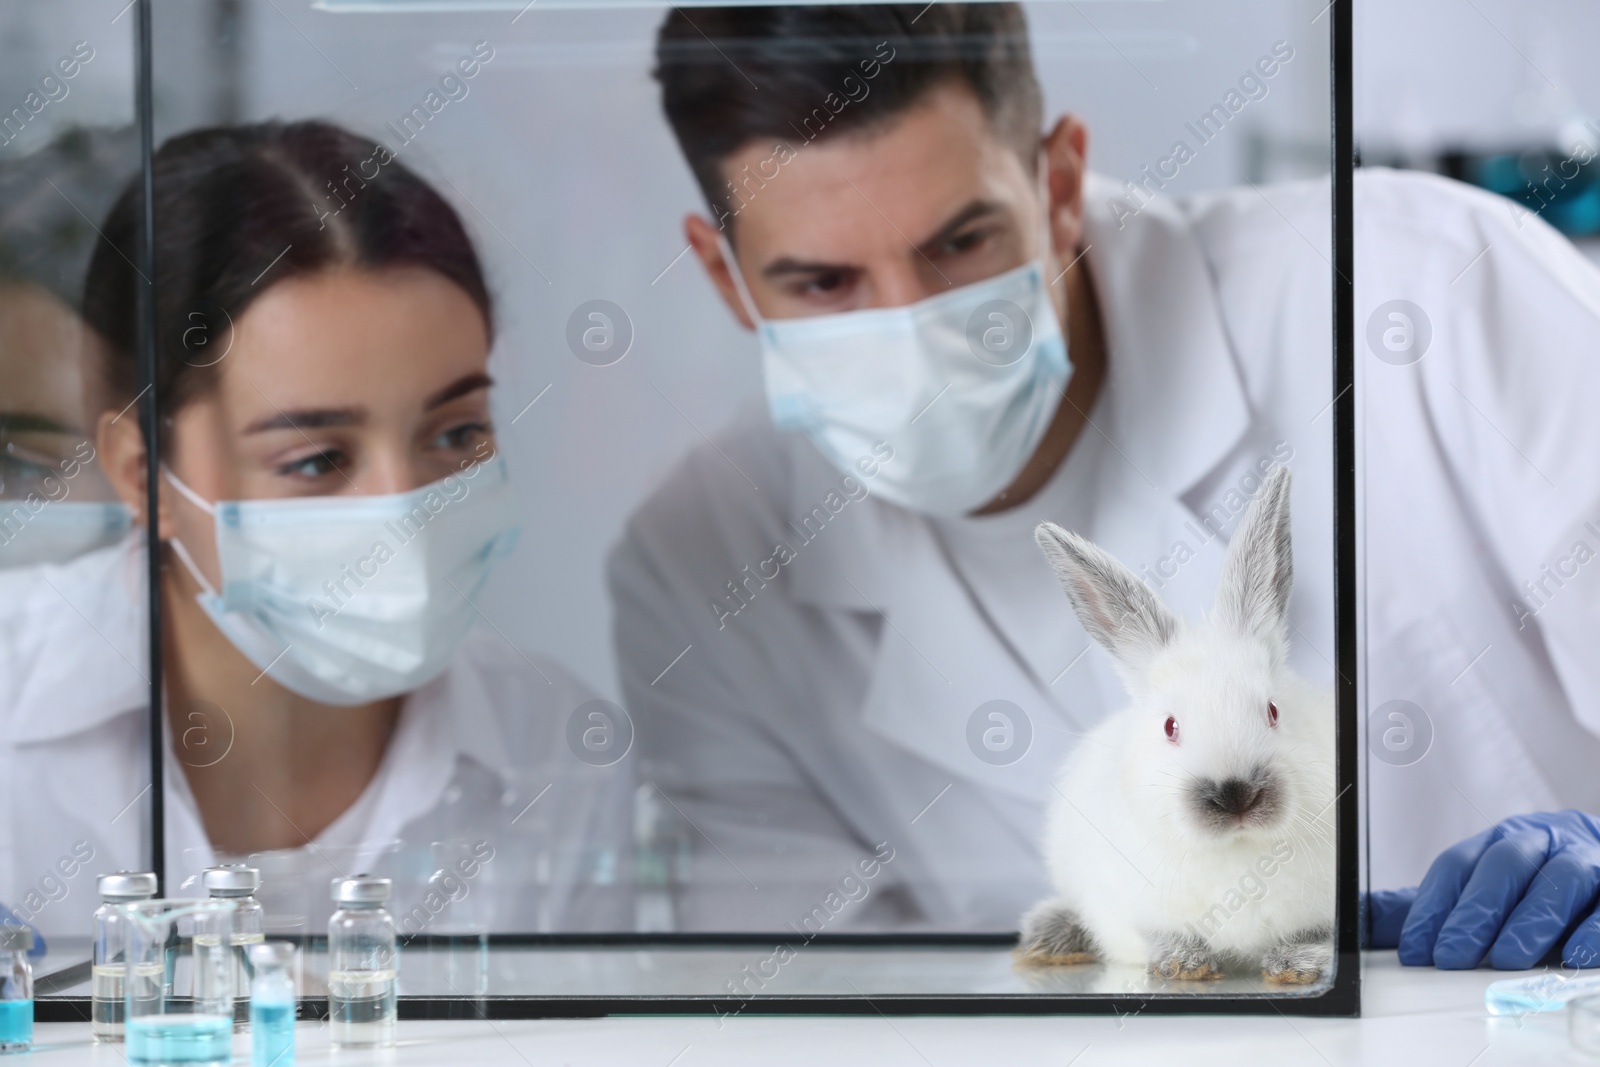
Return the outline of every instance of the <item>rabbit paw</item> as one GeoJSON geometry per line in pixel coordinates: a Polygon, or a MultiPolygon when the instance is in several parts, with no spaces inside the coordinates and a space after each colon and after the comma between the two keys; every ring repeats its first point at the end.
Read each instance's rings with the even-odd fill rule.
{"type": "Polygon", "coordinates": [[[1096,945],[1075,911],[1061,900],[1047,900],[1035,906],[1023,917],[1016,956],[1019,961],[1032,964],[1059,966],[1096,962],[1098,956],[1096,945]]]}
{"type": "Polygon", "coordinates": [[[1215,955],[1206,943],[1187,935],[1171,934],[1152,937],[1149,971],[1152,975],[1168,980],[1201,981],[1213,981],[1226,977],[1215,955]]]}
{"type": "Polygon", "coordinates": [[[1262,977],[1269,982],[1282,985],[1311,984],[1328,972],[1332,963],[1332,930],[1306,931],[1278,945],[1264,955],[1262,961],[1262,977]]]}

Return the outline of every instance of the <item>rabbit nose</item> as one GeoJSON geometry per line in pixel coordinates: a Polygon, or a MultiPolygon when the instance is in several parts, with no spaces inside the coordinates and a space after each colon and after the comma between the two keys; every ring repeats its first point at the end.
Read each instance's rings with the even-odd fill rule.
{"type": "Polygon", "coordinates": [[[1211,799],[1212,804],[1223,813],[1235,817],[1247,815],[1261,804],[1265,790],[1259,785],[1247,780],[1238,778],[1231,778],[1223,781],[1218,785],[1211,799]]]}

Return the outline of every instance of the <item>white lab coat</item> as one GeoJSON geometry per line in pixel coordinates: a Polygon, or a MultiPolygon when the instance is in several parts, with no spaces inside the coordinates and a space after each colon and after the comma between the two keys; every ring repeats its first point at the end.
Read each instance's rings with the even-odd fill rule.
{"type": "MultiPolygon", "coordinates": [[[[1109,656],[1089,643],[1030,537],[1041,518],[1081,531],[1142,573],[1176,610],[1193,618],[1210,606],[1226,541],[1263,472],[1282,461],[1294,467],[1294,664],[1322,685],[1333,682],[1331,264],[1328,186],[1309,183],[1113,209],[1116,188],[1092,179],[1084,240],[1105,329],[1109,373],[1089,426],[1050,485],[1026,505],[997,516],[935,522],[851,490],[802,436],[777,434],[759,411],[689,456],[633,518],[609,562],[621,680],[640,735],[642,771],[679,804],[699,846],[680,921],[689,928],[784,928],[827,899],[834,929],[897,926],[1007,931],[1048,889],[1038,845],[1052,777],[1075,739],[1124,702],[1109,656]],[[1000,699],[1023,710],[1011,739],[1023,756],[1004,766],[980,759],[984,704],[1000,699]],[[836,909],[842,877],[882,842],[895,858],[836,909]]],[[[1380,702],[1397,693],[1431,709],[1435,751],[1407,769],[1381,765],[1373,779],[1373,884],[1414,883],[1438,850],[1505,814],[1600,800],[1596,778],[1568,772],[1600,754],[1600,678],[1582,653],[1600,598],[1576,590],[1520,635],[1501,595],[1559,542],[1554,530],[1596,512],[1600,424],[1582,411],[1600,373],[1591,342],[1600,338],[1600,276],[1552,231],[1527,219],[1519,230],[1499,200],[1432,177],[1363,171],[1357,179],[1358,312],[1399,296],[1434,310],[1433,350],[1414,367],[1395,367],[1358,352],[1364,434],[1367,688],[1380,702]],[[1506,435],[1564,489],[1555,494],[1523,468],[1506,435]],[[1451,277],[1491,238],[1498,247],[1452,288],[1451,277]],[[1488,642],[1496,645],[1463,678],[1456,673],[1488,642]],[[1452,780],[1471,802],[1437,786],[1452,780]]]]}
{"type": "MultiPolygon", "coordinates": [[[[168,729],[165,785],[168,895],[203,895],[197,874],[217,862],[246,859],[264,870],[261,896],[270,930],[322,932],[332,908],[328,883],[336,875],[372,870],[395,878],[391,910],[407,932],[606,930],[631,928],[631,759],[600,769],[577,760],[566,744],[567,719],[592,693],[563,669],[547,660],[526,658],[491,632],[471,635],[446,673],[406,698],[399,723],[375,778],[360,798],[307,848],[240,857],[220,856],[210,845],[175,751],[193,763],[225,760],[229,726],[215,710],[168,729]]],[[[97,874],[121,869],[148,870],[150,841],[147,654],[142,533],[66,564],[0,571],[0,897],[49,936],[88,937],[97,874]]]]}

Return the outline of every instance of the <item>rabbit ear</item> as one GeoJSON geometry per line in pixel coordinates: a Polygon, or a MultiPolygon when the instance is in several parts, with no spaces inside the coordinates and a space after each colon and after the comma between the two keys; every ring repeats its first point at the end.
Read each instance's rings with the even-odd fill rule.
{"type": "Polygon", "coordinates": [[[1076,614],[1089,634],[1113,655],[1126,674],[1138,674],[1152,654],[1169,642],[1177,631],[1177,620],[1161,601],[1130,569],[1090,541],[1047,521],[1036,528],[1035,538],[1062,584],[1076,614]]]}
{"type": "Polygon", "coordinates": [[[1290,470],[1281,466],[1268,477],[1262,491],[1245,516],[1228,547],[1214,611],[1218,621],[1249,634],[1282,641],[1285,637],[1284,628],[1293,580],[1290,514],[1290,470]]]}

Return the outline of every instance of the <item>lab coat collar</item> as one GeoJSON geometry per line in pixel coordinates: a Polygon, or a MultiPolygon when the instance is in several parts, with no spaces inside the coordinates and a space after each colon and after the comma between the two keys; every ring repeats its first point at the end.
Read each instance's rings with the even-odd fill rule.
{"type": "Polygon", "coordinates": [[[1226,331],[1209,264],[1184,212],[1167,198],[1148,201],[1135,215],[1126,214],[1138,205],[1107,179],[1091,174],[1085,186],[1084,246],[1098,301],[1109,373],[1102,402],[1111,406],[1113,422],[1126,429],[1116,443],[1128,462],[1149,482],[1176,499],[1220,464],[1249,428],[1251,415],[1239,369],[1226,331]]]}
{"type": "MultiPolygon", "coordinates": [[[[880,613],[887,619],[862,705],[863,723],[873,732],[945,770],[1036,805],[1044,803],[1061,757],[1093,722],[1075,720],[983,614],[926,519],[876,499],[848,503],[817,537],[797,549],[787,577],[795,600],[822,607],[880,613]],[[968,715],[990,700],[1007,700],[1023,708],[1032,722],[1033,744],[1017,763],[993,767],[974,756],[965,726],[968,715]]],[[[1094,523],[1109,545],[1153,561],[1191,516],[1181,497],[1225,461],[1251,427],[1251,413],[1202,248],[1180,209],[1170,202],[1156,200],[1130,217],[1115,207],[1116,186],[1092,176],[1086,190],[1085,248],[1102,314],[1109,372],[1093,418],[1113,435],[1115,447],[1138,473],[1127,500],[1107,501],[1094,523]]],[[[789,436],[789,521],[811,513],[842,478],[803,438],[789,436]]]]}
{"type": "MultiPolygon", "coordinates": [[[[23,602],[38,605],[28,620],[26,660],[33,665],[14,703],[9,736],[17,744],[58,741],[102,725],[121,715],[142,713],[149,707],[148,654],[143,532],[137,529],[117,545],[92,552],[63,565],[31,568],[27,574],[4,575],[3,581],[24,583],[23,602]]],[[[470,639],[443,675],[414,692],[407,701],[407,712],[428,722],[428,748],[463,754],[508,780],[511,770],[507,746],[483,680],[482,658],[490,652],[480,634],[470,639]]]]}
{"type": "Polygon", "coordinates": [[[415,691],[407,700],[406,713],[420,718],[429,725],[430,745],[474,760],[509,784],[513,780],[515,770],[506,738],[494,710],[497,705],[484,683],[484,660],[497,652],[491,643],[505,640],[499,636],[476,632],[468,638],[448,669],[436,679],[415,691]]]}

